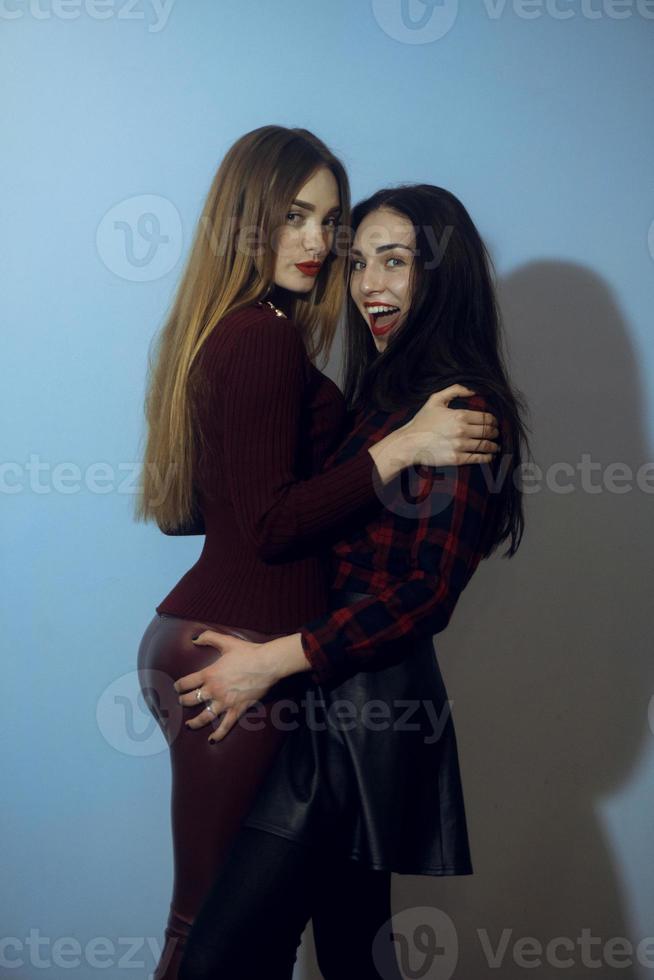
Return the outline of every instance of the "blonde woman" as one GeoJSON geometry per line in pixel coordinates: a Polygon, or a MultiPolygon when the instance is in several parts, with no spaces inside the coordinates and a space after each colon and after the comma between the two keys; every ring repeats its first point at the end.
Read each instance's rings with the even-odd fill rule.
{"type": "MultiPolygon", "coordinates": [[[[169,744],[172,770],[172,821],[175,875],[165,945],[154,980],[175,979],[188,932],[288,731],[276,723],[274,705],[300,692],[296,676],[273,683],[258,659],[227,654],[220,658],[231,687],[261,671],[261,699],[253,692],[254,714],[244,711],[227,738],[211,743],[192,721],[196,711],[180,703],[172,682],[216,662],[216,651],[195,646],[191,638],[209,628],[257,644],[282,636],[328,610],[327,546],[347,521],[377,502],[382,487],[427,455],[436,462],[487,463],[499,447],[485,436],[497,433],[490,412],[450,412],[449,400],[472,391],[458,384],[428,399],[408,423],[338,465],[322,468],[349,423],[341,391],[312,362],[330,349],[345,294],[347,248],[338,242],[337,229],[349,223],[349,187],[343,166],[321,141],[308,131],[268,125],[245,135],[231,147],[214,178],[175,301],[162,331],[151,368],[146,401],[147,439],[137,517],[154,520],[167,533],[180,533],[200,515],[207,535],[200,558],[158,605],[139,646],[138,665],[143,693],[169,744]]],[[[224,722],[206,693],[199,686],[191,698],[213,730],[224,722]]]]}

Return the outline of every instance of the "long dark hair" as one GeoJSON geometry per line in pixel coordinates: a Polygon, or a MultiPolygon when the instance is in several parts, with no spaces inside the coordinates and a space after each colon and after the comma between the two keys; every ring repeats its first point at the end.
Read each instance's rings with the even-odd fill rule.
{"type": "Polygon", "coordinates": [[[504,354],[505,341],[495,292],[493,262],[466,208],[451,192],[433,185],[421,184],[382,189],[353,207],[351,226],[353,235],[366,216],[380,208],[389,209],[411,221],[416,237],[410,284],[412,303],[406,319],[380,354],[350,294],[347,304],[346,338],[344,348],[344,395],[349,409],[372,408],[389,413],[413,407],[417,410],[432,393],[459,382],[486,396],[500,422],[502,475],[501,488],[497,497],[484,558],[510,537],[510,544],[502,557],[513,557],[519,546],[525,528],[521,487],[513,475],[520,470],[524,452],[531,456],[524,417],[527,412],[524,396],[510,383],[504,354]]]}

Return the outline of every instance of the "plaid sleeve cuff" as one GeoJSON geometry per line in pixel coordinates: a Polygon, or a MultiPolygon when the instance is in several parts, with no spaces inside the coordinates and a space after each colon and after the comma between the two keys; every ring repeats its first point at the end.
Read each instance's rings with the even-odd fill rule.
{"type": "Polygon", "coordinates": [[[333,676],[334,672],[328,658],[316,637],[309,629],[301,628],[301,641],[304,653],[312,668],[310,675],[313,681],[318,684],[328,682],[333,676]]]}

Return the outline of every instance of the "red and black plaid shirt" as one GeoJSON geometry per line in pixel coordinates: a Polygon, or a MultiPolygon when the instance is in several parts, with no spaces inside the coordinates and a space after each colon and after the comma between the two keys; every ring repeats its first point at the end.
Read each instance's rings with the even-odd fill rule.
{"type": "MultiPolygon", "coordinates": [[[[399,640],[437,634],[447,626],[458,598],[483,557],[485,534],[501,462],[500,452],[491,464],[434,467],[421,465],[402,472],[394,481],[378,489],[379,503],[366,510],[364,524],[354,525],[331,549],[333,566],[332,588],[370,594],[365,598],[309,621],[301,629],[302,647],[312,666],[311,677],[317,682],[333,682],[364,669],[399,640]]],[[[326,465],[343,461],[409,420],[416,411],[390,413],[373,411],[358,415],[348,436],[326,465]]],[[[451,401],[450,408],[466,408],[497,413],[485,397],[477,395],[451,401]]]]}

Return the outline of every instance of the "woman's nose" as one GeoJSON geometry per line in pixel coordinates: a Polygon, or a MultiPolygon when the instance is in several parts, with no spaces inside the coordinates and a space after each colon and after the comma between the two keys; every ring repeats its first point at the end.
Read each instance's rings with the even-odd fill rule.
{"type": "Polygon", "coordinates": [[[377,270],[367,267],[363,271],[360,283],[362,291],[367,294],[373,292],[380,291],[383,286],[383,275],[377,270]]]}
{"type": "Polygon", "coordinates": [[[309,224],[305,227],[303,241],[304,248],[308,251],[314,251],[320,254],[324,253],[326,246],[324,228],[309,224]]]}

